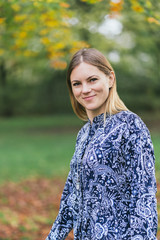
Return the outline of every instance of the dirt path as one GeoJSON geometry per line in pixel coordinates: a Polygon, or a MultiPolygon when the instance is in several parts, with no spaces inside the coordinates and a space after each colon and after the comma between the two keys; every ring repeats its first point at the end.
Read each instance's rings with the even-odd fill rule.
{"type": "MultiPolygon", "coordinates": [[[[60,179],[51,180],[47,179],[31,179],[19,183],[15,183],[9,182],[0,187],[0,239],[3,240],[45,240],[45,239],[49,232],[52,224],[58,212],[61,195],[64,186],[64,182],[60,179]]],[[[160,184],[158,184],[158,208],[160,211],[160,184]]],[[[73,235],[71,232],[67,239],[68,240],[73,240],[73,235]]],[[[160,229],[159,227],[158,240],[160,240],[160,229]]]]}

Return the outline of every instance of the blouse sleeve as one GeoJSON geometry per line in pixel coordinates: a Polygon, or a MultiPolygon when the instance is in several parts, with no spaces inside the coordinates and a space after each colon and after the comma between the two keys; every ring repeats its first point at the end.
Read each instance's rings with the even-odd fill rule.
{"type": "Polygon", "coordinates": [[[156,187],[155,170],[154,164],[155,164],[154,152],[153,147],[148,129],[143,122],[139,119],[130,119],[130,122],[125,133],[124,143],[125,149],[124,149],[126,161],[126,165],[128,165],[128,176],[130,184],[130,218],[131,240],[138,239],[155,240],[157,231],[157,202],[155,197],[157,189],[156,187]]]}
{"type": "Polygon", "coordinates": [[[73,189],[72,182],[71,173],[70,171],[66,182],[65,185],[61,199],[60,207],[58,215],[56,219],[46,240],[64,240],[71,230],[73,226],[72,208],[71,205],[70,200],[70,196],[72,193],[72,187],[73,189]]]}

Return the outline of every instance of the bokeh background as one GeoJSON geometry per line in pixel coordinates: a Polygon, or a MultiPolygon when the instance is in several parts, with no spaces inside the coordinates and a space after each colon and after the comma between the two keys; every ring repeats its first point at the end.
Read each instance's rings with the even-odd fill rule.
{"type": "MultiPolygon", "coordinates": [[[[33,240],[45,239],[57,214],[61,194],[68,171],[70,160],[73,154],[76,137],[78,131],[84,123],[73,114],[66,85],[66,73],[67,65],[73,53],[83,47],[94,47],[101,51],[110,61],[116,73],[119,94],[129,109],[137,113],[147,125],[151,133],[155,151],[157,187],[158,213],[160,218],[160,2],[156,0],[71,0],[0,0],[0,7],[0,226],[0,239],[7,240],[33,240]]],[[[157,238],[160,239],[160,225],[159,225],[157,238]]],[[[73,239],[72,232],[67,239],[73,239]]]]}

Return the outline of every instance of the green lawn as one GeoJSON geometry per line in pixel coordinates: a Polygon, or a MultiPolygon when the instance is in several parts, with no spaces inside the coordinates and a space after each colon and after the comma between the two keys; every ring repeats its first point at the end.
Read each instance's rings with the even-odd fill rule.
{"type": "Polygon", "coordinates": [[[52,177],[57,175],[64,177],[67,173],[69,169],[69,163],[71,158],[74,151],[74,148],[76,136],[78,130],[83,123],[76,118],[72,116],[55,116],[53,117],[45,117],[37,118],[39,117],[26,118],[2,119],[0,121],[0,183],[9,180],[19,180],[30,177],[43,176],[52,177]]]}
{"type": "Polygon", "coordinates": [[[158,136],[157,133],[155,136],[153,133],[152,137],[152,141],[153,141],[155,156],[156,160],[155,162],[156,172],[156,177],[158,182],[160,182],[160,132],[158,136]]]}
{"type": "MultiPolygon", "coordinates": [[[[60,116],[20,118],[6,119],[0,119],[0,183],[10,180],[20,180],[25,178],[41,176],[50,177],[57,176],[66,177],[69,169],[69,163],[73,153],[77,133],[83,123],[74,116],[66,116],[62,115],[60,116]]],[[[160,155],[159,151],[160,147],[160,134],[152,134],[152,138],[154,145],[156,160],[156,174],[159,181],[160,181],[160,155]]]]}

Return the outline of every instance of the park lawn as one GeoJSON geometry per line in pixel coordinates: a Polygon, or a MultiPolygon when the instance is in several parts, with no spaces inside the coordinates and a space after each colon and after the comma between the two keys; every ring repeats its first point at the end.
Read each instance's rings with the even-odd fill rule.
{"type": "Polygon", "coordinates": [[[77,133],[80,128],[82,123],[74,117],[70,116],[65,116],[61,115],[63,116],[58,116],[38,118],[27,118],[3,119],[0,120],[0,183],[7,181],[14,181],[21,180],[27,178],[40,176],[43,177],[51,177],[58,176],[65,177],[69,169],[69,163],[74,151],[74,147],[77,133]]]}
{"type": "MultiPolygon", "coordinates": [[[[83,123],[74,116],[70,115],[55,115],[57,116],[39,117],[41,118],[36,117],[5,119],[0,119],[0,183],[7,181],[17,181],[28,178],[41,176],[42,177],[53,177],[57,176],[66,177],[69,170],[69,164],[74,152],[75,142],[78,131],[83,124],[83,123]]],[[[157,180],[160,181],[160,156],[159,152],[160,146],[160,133],[152,133],[152,139],[153,141],[156,159],[156,172],[157,180]]]]}

